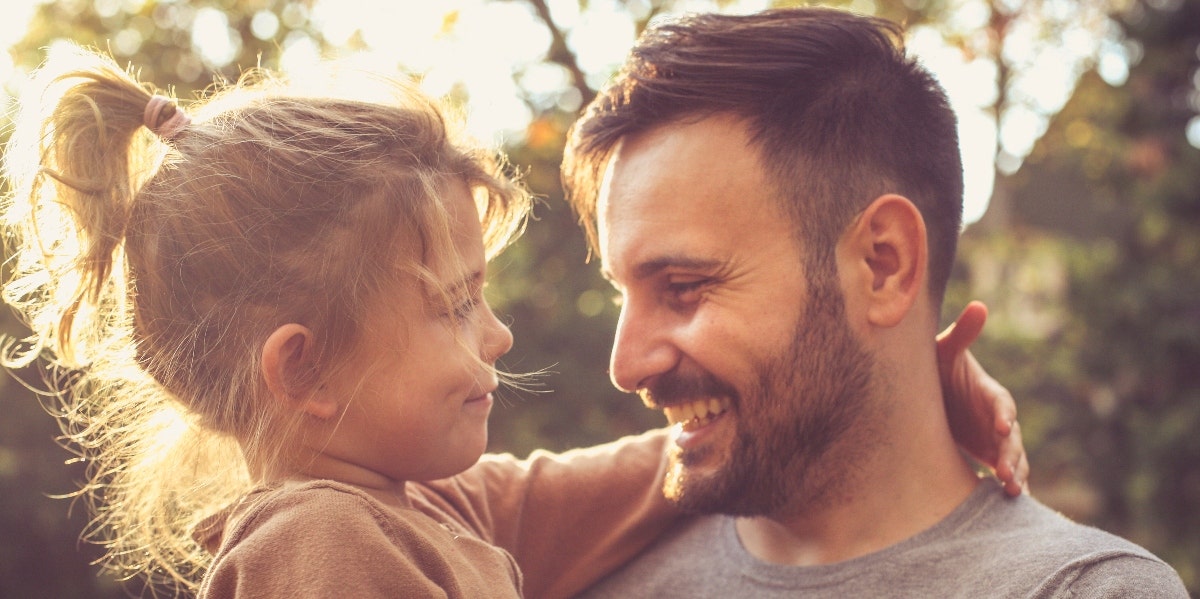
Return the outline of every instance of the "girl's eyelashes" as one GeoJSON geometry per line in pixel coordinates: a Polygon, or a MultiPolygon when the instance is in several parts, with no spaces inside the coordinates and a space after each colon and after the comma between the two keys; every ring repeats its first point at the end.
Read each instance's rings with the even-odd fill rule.
{"type": "Polygon", "coordinates": [[[449,301],[453,302],[446,311],[442,313],[442,317],[450,319],[460,323],[471,317],[484,300],[484,291],[486,287],[482,272],[477,272],[465,278],[446,293],[449,301]]]}
{"type": "Polygon", "coordinates": [[[469,318],[474,312],[481,301],[479,295],[472,295],[464,298],[455,305],[446,315],[456,321],[461,322],[469,318]]]}

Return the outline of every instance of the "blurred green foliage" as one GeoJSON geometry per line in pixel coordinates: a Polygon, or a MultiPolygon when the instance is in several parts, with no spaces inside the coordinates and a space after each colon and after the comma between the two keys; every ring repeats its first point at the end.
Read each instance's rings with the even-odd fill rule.
{"type": "Polygon", "coordinates": [[[1037,496],[1071,516],[1139,542],[1177,567],[1193,594],[1200,592],[1200,412],[1200,150],[1185,137],[1189,125],[1200,126],[1200,1],[1136,3],[1117,17],[1127,46],[1138,59],[1123,86],[1113,88],[1094,73],[1086,74],[1020,171],[1004,182],[1013,193],[1012,223],[1004,228],[981,226],[965,232],[950,307],[970,298],[984,299],[993,312],[976,354],[1017,396],[1033,467],[1032,488],[1037,496]]]}
{"type": "MultiPolygon", "coordinates": [[[[1112,87],[1088,73],[1021,170],[998,183],[1013,200],[1013,220],[1002,227],[974,226],[965,233],[947,307],[948,315],[971,298],[983,298],[992,308],[992,317],[976,351],[987,368],[1016,395],[1032,462],[1034,494],[1069,515],[1131,538],[1161,555],[1181,571],[1194,594],[1200,587],[1200,413],[1200,161],[1200,153],[1183,135],[1199,106],[1200,0],[1130,1],[1119,17],[1126,41],[1140,57],[1124,86],[1112,87]]],[[[523,455],[538,447],[560,449],[599,442],[659,425],[662,418],[611,386],[605,369],[617,312],[610,290],[588,258],[582,235],[563,201],[557,175],[564,136],[574,117],[552,103],[537,107],[522,144],[508,149],[513,163],[542,201],[526,235],[493,264],[488,296],[511,325],[517,342],[502,364],[512,372],[546,371],[536,392],[504,390],[493,416],[491,449],[523,455]]],[[[277,66],[282,46],[303,37],[321,48],[321,33],[308,18],[310,3],[279,0],[104,1],[62,0],[42,4],[25,38],[11,51],[19,68],[34,68],[53,39],[69,39],[103,48],[140,68],[142,77],[186,97],[208,86],[214,73],[232,80],[244,66],[277,66]],[[234,55],[217,60],[194,47],[188,28],[199,11],[212,8],[227,18],[234,55]]],[[[82,505],[49,496],[70,494],[83,474],[79,464],[63,465],[71,453],[55,445],[56,426],[33,394],[9,377],[0,390],[0,597],[119,597],[139,588],[97,576],[90,562],[99,552],[77,540],[86,520],[82,505]]],[[[944,23],[949,0],[882,2],[882,15],[909,23],[944,23]]],[[[667,0],[628,3],[637,28],[672,4],[667,0]]],[[[556,42],[546,60],[569,65],[575,58],[556,42]]],[[[19,325],[6,315],[0,329],[19,336],[19,325]]],[[[939,26],[952,42],[970,35],[939,26]]]]}

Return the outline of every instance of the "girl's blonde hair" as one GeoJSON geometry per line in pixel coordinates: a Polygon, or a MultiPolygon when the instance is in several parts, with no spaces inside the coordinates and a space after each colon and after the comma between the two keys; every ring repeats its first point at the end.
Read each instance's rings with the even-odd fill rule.
{"type": "Polygon", "coordinates": [[[6,152],[4,168],[12,189],[4,204],[4,224],[10,259],[2,294],[33,331],[28,338],[8,346],[5,357],[10,368],[39,360],[47,364],[66,440],[90,466],[83,493],[96,513],[88,537],[107,546],[106,565],[127,576],[147,574],[151,581],[193,587],[209,559],[190,533],[202,518],[243,494],[250,484],[246,461],[278,459],[278,423],[263,406],[258,354],[266,337],[279,325],[294,321],[311,328],[318,343],[316,381],[344,365],[363,326],[368,298],[402,268],[418,273],[431,257],[452,247],[446,213],[438,197],[450,181],[466,181],[479,204],[489,258],[518,233],[530,205],[525,191],[504,176],[499,158],[457,140],[438,106],[405,83],[389,81],[390,99],[374,102],[298,93],[261,72],[187,107],[193,121],[171,139],[159,139],[143,123],[145,109],[155,91],[99,53],[76,49],[69,58],[51,58],[35,78],[36,95],[22,97],[22,112],[6,152]]]}

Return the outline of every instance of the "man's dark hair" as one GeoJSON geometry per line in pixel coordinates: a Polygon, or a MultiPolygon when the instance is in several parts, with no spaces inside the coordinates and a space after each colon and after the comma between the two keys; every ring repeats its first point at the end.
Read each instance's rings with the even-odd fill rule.
{"type": "Polygon", "coordinates": [[[808,247],[805,260],[810,277],[834,273],[834,246],[845,228],[872,200],[885,193],[898,193],[912,200],[925,218],[930,251],[929,286],[935,307],[940,305],[956,249],[962,213],[962,170],[954,115],[943,90],[931,74],[905,54],[900,27],[889,21],[831,9],[802,8],[771,10],[744,16],[709,14],[691,15],[652,26],[641,36],[617,77],[595,98],[572,129],[564,157],[563,176],[569,199],[595,248],[597,195],[607,162],[620,139],[667,124],[730,113],[744,120],[770,180],[808,247]]]}

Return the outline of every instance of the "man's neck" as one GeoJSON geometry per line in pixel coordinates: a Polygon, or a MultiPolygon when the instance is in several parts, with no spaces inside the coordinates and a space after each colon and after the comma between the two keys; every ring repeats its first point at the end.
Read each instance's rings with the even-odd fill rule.
{"type": "Polygon", "coordinates": [[[937,524],[966,499],[978,483],[975,473],[957,450],[947,428],[939,394],[936,402],[926,401],[897,412],[896,417],[886,429],[891,432],[873,455],[863,457],[852,479],[838,489],[837,495],[787,516],[738,519],[736,527],[741,542],[752,555],[766,562],[802,566],[836,563],[876,552],[909,538],[937,524]]]}

